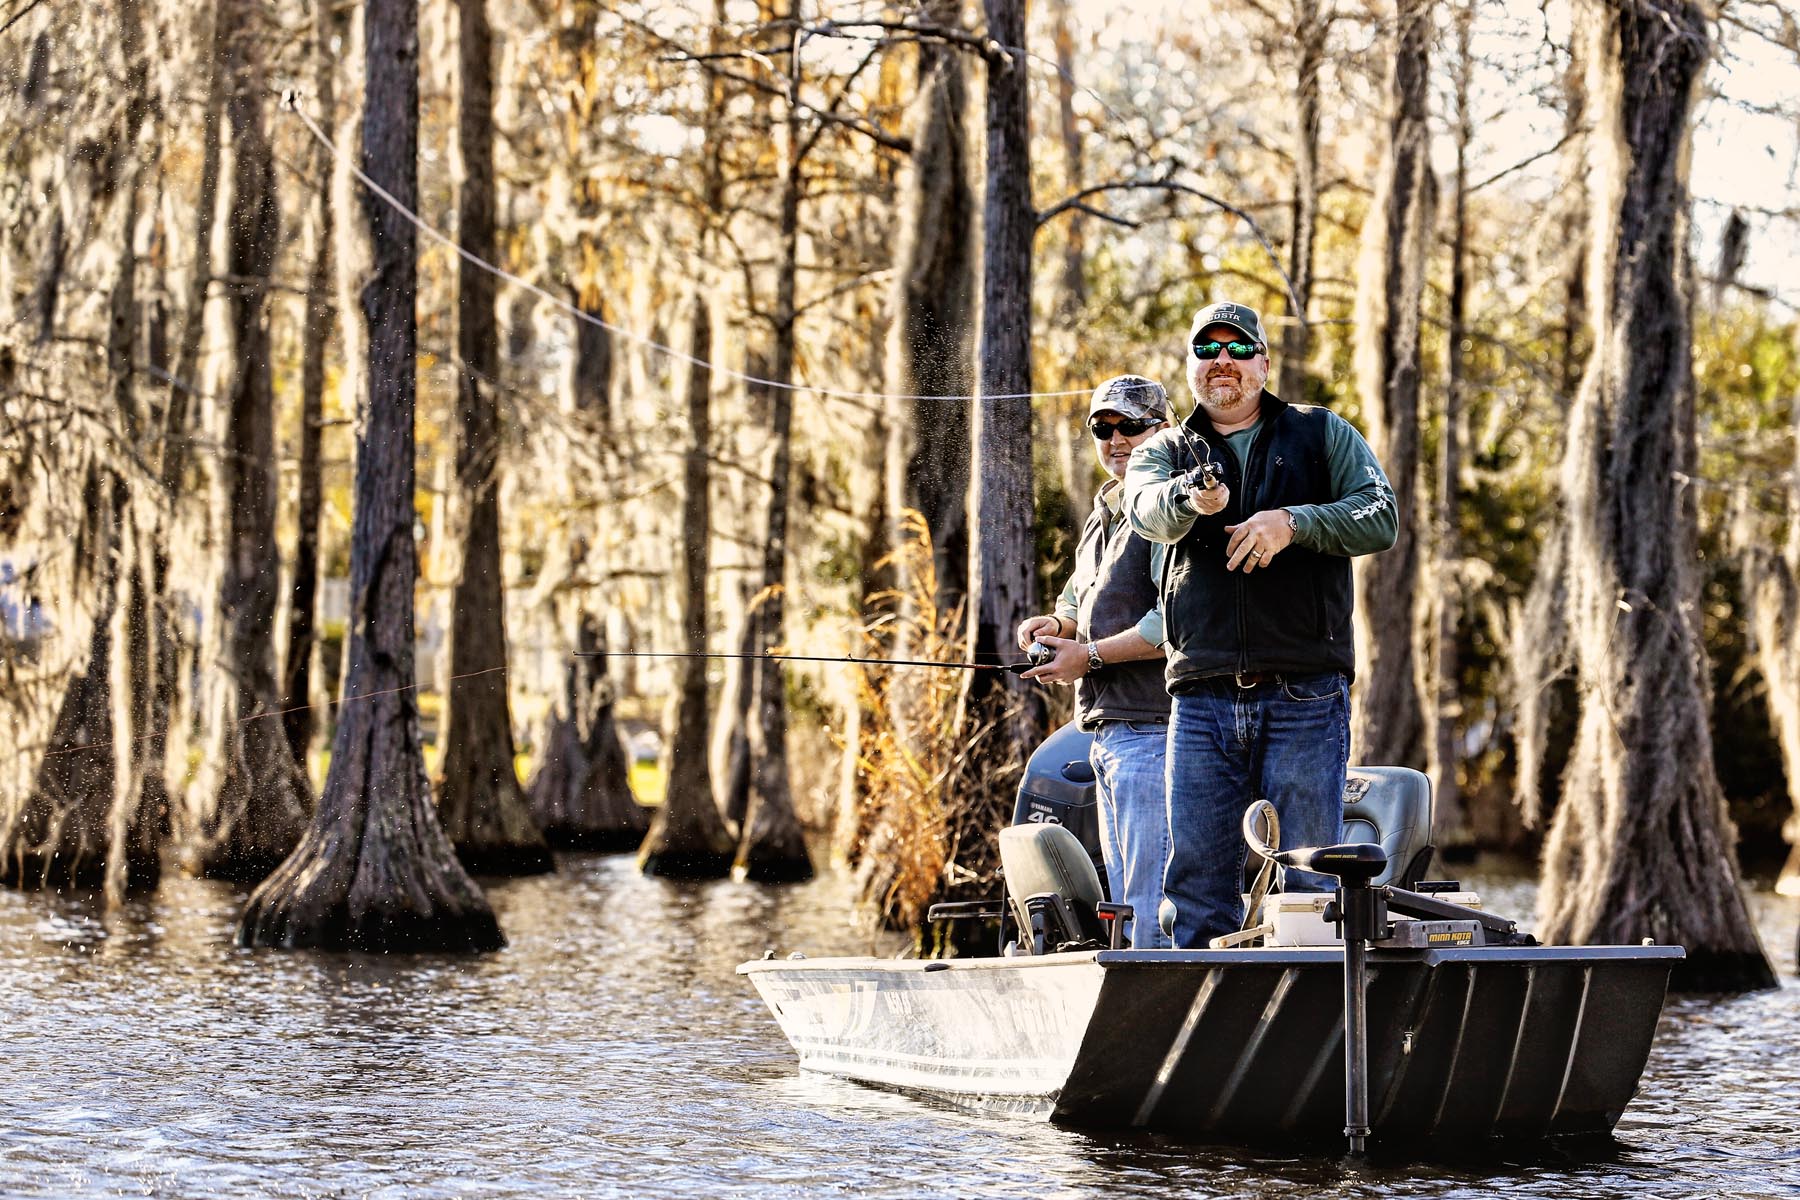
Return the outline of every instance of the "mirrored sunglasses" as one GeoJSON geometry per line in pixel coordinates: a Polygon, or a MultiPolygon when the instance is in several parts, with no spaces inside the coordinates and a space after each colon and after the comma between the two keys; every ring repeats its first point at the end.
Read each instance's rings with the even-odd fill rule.
{"type": "Polygon", "coordinates": [[[1192,350],[1195,357],[1203,361],[1210,361],[1216,359],[1222,351],[1228,353],[1232,359],[1242,361],[1254,358],[1262,350],[1257,343],[1234,341],[1224,343],[1214,340],[1202,342],[1197,341],[1192,344],[1192,350]]]}

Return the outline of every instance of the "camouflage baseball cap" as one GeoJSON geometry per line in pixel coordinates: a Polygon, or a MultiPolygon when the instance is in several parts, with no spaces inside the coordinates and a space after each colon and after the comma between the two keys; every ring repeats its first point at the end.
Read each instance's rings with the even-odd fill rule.
{"type": "Polygon", "coordinates": [[[1197,337],[1204,329],[1213,324],[1224,324],[1236,329],[1255,342],[1266,347],[1267,343],[1259,315],[1255,310],[1246,305],[1230,301],[1222,301],[1205,306],[1196,312],[1190,331],[1190,341],[1197,337]]]}
{"type": "Polygon", "coordinates": [[[1168,404],[1166,390],[1160,383],[1135,374],[1125,374],[1105,381],[1094,390],[1089,407],[1089,416],[1109,411],[1131,419],[1167,419],[1168,404]]]}

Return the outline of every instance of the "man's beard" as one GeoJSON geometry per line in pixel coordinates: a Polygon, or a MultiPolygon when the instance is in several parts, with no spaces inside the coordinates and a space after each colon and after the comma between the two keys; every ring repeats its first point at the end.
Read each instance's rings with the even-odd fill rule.
{"type": "Polygon", "coordinates": [[[1232,408],[1242,403],[1247,399],[1244,381],[1240,378],[1225,376],[1204,379],[1202,386],[1203,395],[1209,406],[1219,408],[1232,408]]]}

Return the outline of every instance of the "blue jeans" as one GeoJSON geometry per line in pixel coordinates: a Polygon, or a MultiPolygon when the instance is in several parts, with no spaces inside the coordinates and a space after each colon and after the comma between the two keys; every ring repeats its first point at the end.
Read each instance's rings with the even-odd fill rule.
{"type": "MultiPolygon", "coordinates": [[[[1173,944],[1181,948],[1204,948],[1210,938],[1236,931],[1243,920],[1241,889],[1247,847],[1240,830],[1244,811],[1255,799],[1268,799],[1279,813],[1281,849],[1340,843],[1349,740],[1349,687],[1345,674],[1332,672],[1319,675],[1279,677],[1242,689],[1230,675],[1204,681],[1197,690],[1174,696],[1167,763],[1171,853],[1163,887],[1173,907],[1173,944]]],[[[1284,871],[1282,886],[1286,891],[1326,891],[1337,887],[1333,878],[1308,872],[1284,871]]]]}
{"type": "Polygon", "coordinates": [[[1103,856],[1112,900],[1134,906],[1128,944],[1135,948],[1168,948],[1171,942],[1157,920],[1170,845],[1166,793],[1167,724],[1108,720],[1100,723],[1090,749],[1090,764],[1094,768],[1100,814],[1103,856]]]}

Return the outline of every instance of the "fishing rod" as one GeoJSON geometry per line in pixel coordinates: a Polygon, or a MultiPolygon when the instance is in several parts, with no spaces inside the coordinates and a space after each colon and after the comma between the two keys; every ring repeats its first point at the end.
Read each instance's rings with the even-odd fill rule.
{"type": "Polygon", "coordinates": [[[621,650],[612,651],[574,652],[576,657],[687,658],[845,663],[884,667],[915,667],[975,671],[984,670],[1001,671],[1017,675],[1049,661],[1055,651],[1041,643],[1036,643],[1026,652],[1028,661],[1016,663],[997,663],[991,664],[929,660],[900,660],[850,656],[818,656],[777,653],[643,651],[621,650]]]}

